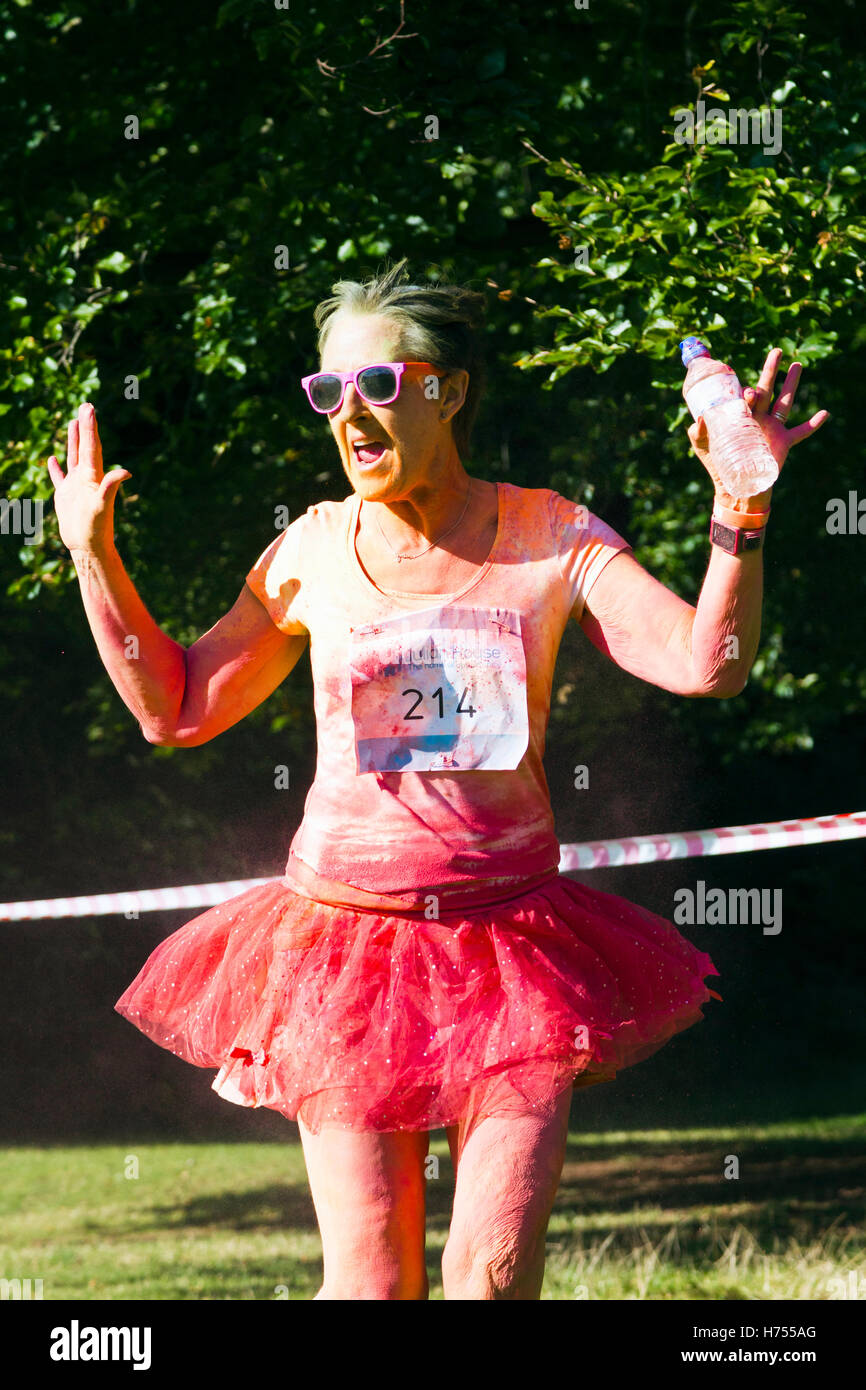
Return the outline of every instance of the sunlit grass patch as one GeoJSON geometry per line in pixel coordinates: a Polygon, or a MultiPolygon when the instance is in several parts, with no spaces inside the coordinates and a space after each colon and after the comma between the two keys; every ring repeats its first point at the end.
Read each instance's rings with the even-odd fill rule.
{"type": "MultiPolygon", "coordinates": [[[[865,1180],[866,1116],[846,1116],[761,1127],[572,1134],[548,1234],[548,1258],[542,1299],[740,1300],[819,1299],[866,1296],[865,1180]],[[737,1158],[738,1177],[726,1176],[737,1158]]],[[[311,1300],[321,1285],[321,1245],[299,1142],[241,1144],[194,1143],[10,1148],[0,1151],[0,1278],[42,1279],[44,1299],[247,1300],[311,1300]]],[[[432,1300],[443,1299],[440,1266],[453,1196],[453,1173],[445,1135],[440,1130],[431,1136],[430,1152],[439,1157],[439,1173],[427,1185],[427,1260],[432,1300]]]]}

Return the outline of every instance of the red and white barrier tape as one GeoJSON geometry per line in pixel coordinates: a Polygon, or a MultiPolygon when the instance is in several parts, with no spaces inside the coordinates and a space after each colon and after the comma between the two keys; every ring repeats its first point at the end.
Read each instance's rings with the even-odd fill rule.
{"type": "Polygon", "coordinates": [[[217,905],[251,888],[271,881],[280,875],[273,875],[271,879],[265,878],[250,879],[150,890],[128,891],[26,902],[0,903],[0,921],[106,915],[116,913],[133,913],[217,905]]]}
{"type": "Polygon", "coordinates": [[[729,854],[862,837],[866,836],[866,811],[807,819],[764,823],[674,834],[638,836],[561,846],[560,872],[644,863],[662,860],[729,854]]]}
{"type": "MultiPolygon", "coordinates": [[[[648,863],[653,861],[738,853],[862,837],[866,837],[866,811],[807,819],[659,835],[636,836],[561,846],[560,872],[648,863]]],[[[122,892],[25,902],[0,903],[0,921],[108,915],[217,905],[247,890],[271,882],[278,876],[159,889],[122,892]]]]}

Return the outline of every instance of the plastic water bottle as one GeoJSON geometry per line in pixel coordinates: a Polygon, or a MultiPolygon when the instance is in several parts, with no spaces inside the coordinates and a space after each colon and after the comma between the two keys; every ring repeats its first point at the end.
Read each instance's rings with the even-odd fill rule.
{"type": "Polygon", "coordinates": [[[706,425],[714,467],[725,491],[733,498],[746,498],[765,491],[774,485],[779,475],[778,465],[757,422],[752,415],[745,401],[742,387],[735,373],[729,366],[712,358],[706,346],[697,337],[688,337],[679,344],[683,363],[687,368],[682,394],[695,421],[702,415],[706,425]]]}

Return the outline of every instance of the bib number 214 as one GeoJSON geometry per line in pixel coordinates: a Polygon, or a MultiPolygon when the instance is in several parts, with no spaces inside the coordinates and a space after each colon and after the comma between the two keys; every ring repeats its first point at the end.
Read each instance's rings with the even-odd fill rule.
{"type": "Polygon", "coordinates": [[[350,645],[352,711],[358,774],[443,772],[449,774],[516,769],[526,751],[529,738],[526,663],[519,612],[504,608],[468,608],[448,604],[369,623],[352,631],[350,645]]]}
{"type": "MultiPolygon", "coordinates": [[[[424,692],[410,687],[402,692],[403,697],[412,696],[416,697],[403,714],[404,720],[415,719],[424,720],[424,713],[419,714],[413,713],[424,700],[424,692]]],[[[456,707],[454,713],[472,716],[476,715],[476,709],[471,703],[464,705],[469,688],[465,686],[456,707]]],[[[441,686],[430,694],[430,699],[438,702],[439,709],[438,716],[440,720],[445,718],[444,690],[441,686]]]]}

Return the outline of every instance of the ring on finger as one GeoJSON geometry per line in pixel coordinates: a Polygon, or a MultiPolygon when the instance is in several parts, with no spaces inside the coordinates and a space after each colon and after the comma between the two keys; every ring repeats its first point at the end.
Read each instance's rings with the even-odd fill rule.
{"type": "Polygon", "coordinates": [[[778,410],[773,412],[773,417],[777,419],[782,423],[786,423],[787,417],[786,413],[783,415],[780,410],[778,410]]]}

